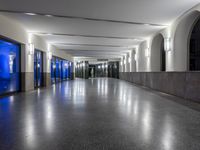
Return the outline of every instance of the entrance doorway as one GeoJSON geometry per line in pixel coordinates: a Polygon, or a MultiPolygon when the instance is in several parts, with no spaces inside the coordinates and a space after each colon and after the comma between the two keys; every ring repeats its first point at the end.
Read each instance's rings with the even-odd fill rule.
{"type": "Polygon", "coordinates": [[[164,46],[164,38],[162,34],[157,34],[153,39],[152,41],[151,50],[151,66],[152,71],[156,71],[154,72],[161,71],[166,71],[166,54],[164,46]]]}
{"type": "Polygon", "coordinates": [[[42,76],[43,78],[43,57],[42,59],[43,55],[42,52],[38,50],[35,50],[34,57],[34,87],[37,88],[41,87],[43,86],[42,82],[43,84],[42,76]]]}
{"type": "Polygon", "coordinates": [[[200,18],[198,18],[198,20],[194,26],[194,28],[192,29],[190,41],[189,50],[189,70],[192,71],[199,71],[200,69],[200,18]]]}
{"type": "Polygon", "coordinates": [[[161,43],[161,49],[160,47],[161,53],[161,71],[166,71],[166,53],[164,47],[164,38],[162,38],[161,43]]]}
{"type": "Polygon", "coordinates": [[[0,95],[4,95],[6,94],[20,91],[20,45],[3,39],[0,39],[0,95]]]}

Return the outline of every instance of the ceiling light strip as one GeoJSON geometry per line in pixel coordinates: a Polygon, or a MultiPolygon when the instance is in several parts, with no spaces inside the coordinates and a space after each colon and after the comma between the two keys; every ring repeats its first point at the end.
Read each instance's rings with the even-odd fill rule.
{"type": "Polygon", "coordinates": [[[85,37],[98,38],[102,38],[117,39],[124,39],[128,40],[126,39],[135,40],[142,41],[144,40],[140,38],[136,38],[132,37],[134,38],[128,37],[120,37],[108,36],[104,36],[90,35],[76,34],[69,34],[65,33],[67,34],[63,33],[65,34],[61,33],[51,33],[37,32],[31,32],[29,33],[43,35],[47,35],[62,36],[70,36],[74,37],[72,36],[77,37],[85,37]]]}
{"type": "Polygon", "coordinates": [[[119,47],[123,48],[121,47],[127,48],[127,46],[115,45],[106,45],[92,44],[79,44],[75,43],[77,44],[73,43],[50,43],[53,45],[58,45],[71,46],[90,46],[103,47],[119,47]]]}
{"type": "Polygon", "coordinates": [[[60,49],[60,50],[72,52],[80,52],[78,51],[83,52],[92,52],[90,51],[95,52],[100,52],[98,51],[105,52],[114,52],[112,53],[119,52],[130,52],[123,49],[119,50],[114,49],[114,50],[107,49],[103,49],[102,51],[102,49],[100,50],[94,49],[96,50],[91,49],[93,50],[78,49],[72,49],[74,48],[70,49],[72,48],[68,49],[60,49]]]}
{"type": "Polygon", "coordinates": [[[20,14],[18,13],[22,14],[31,15],[33,16],[34,15],[32,14],[37,15],[48,17],[54,17],[63,18],[74,19],[78,19],[92,21],[106,22],[115,23],[129,24],[134,25],[143,25],[147,26],[145,25],[151,26],[166,27],[169,25],[158,24],[148,23],[135,22],[127,21],[116,20],[104,19],[95,18],[83,17],[74,16],[62,15],[47,14],[39,13],[28,12],[20,11],[3,10],[0,10],[0,12],[12,13],[16,13],[20,14]]]}

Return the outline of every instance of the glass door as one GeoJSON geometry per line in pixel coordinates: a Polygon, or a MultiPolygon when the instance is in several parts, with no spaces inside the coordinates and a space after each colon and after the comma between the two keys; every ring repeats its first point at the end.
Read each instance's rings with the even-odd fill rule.
{"type": "Polygon", "coordinates": [[[35,88],[41,87],[42,85],[42,76],[43,70],[42,65],[43,67],[42,58],[42,52],[37,50],[35,50],[34,57],[34,84],[35,88]]]}
{"type": "Polygon", "coordinates": [[[52,56],[51,63],[51,82],[53,85],[56,81],[55,79],[56,77],[56,68],[55,59],[57,58],[53,57],[52,56]]]}
{"type": "Polygon", "coordinates": [[[20,57],[20,46],[17,44],[4,40],[0,40],[0,95],[7,94],[7,93],[16,92],[20,90],[20,65],[19,61],[20,57]]]}

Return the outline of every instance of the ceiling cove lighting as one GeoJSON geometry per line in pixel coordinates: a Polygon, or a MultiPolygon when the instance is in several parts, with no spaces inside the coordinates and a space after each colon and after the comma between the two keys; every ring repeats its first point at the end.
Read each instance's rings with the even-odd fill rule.
{"type": "Polygon", "coordinates": [[[34,16],[38,14],[32,13],[23,13],[30,16],[34,16]]]}
{"type": "Polygon", "coordinates": [[[47,17],[54,17],[51,15],[44,15],[47,17]]]}

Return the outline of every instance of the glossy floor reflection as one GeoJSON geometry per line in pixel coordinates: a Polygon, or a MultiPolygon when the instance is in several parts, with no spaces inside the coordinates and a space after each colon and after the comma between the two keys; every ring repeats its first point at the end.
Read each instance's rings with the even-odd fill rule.
{"type": "Polygon", "coordinates": [[[70,81],[58,84],[50,88],[27,93],[23,93],[13,96],[0,99],[0,149],[3,150],[89,150],[200,150],[200,112],[194,110],[151,92],[135,86],[127,82],[113,79],[101,78],[103,79],[81,80],[70,81]]]}

